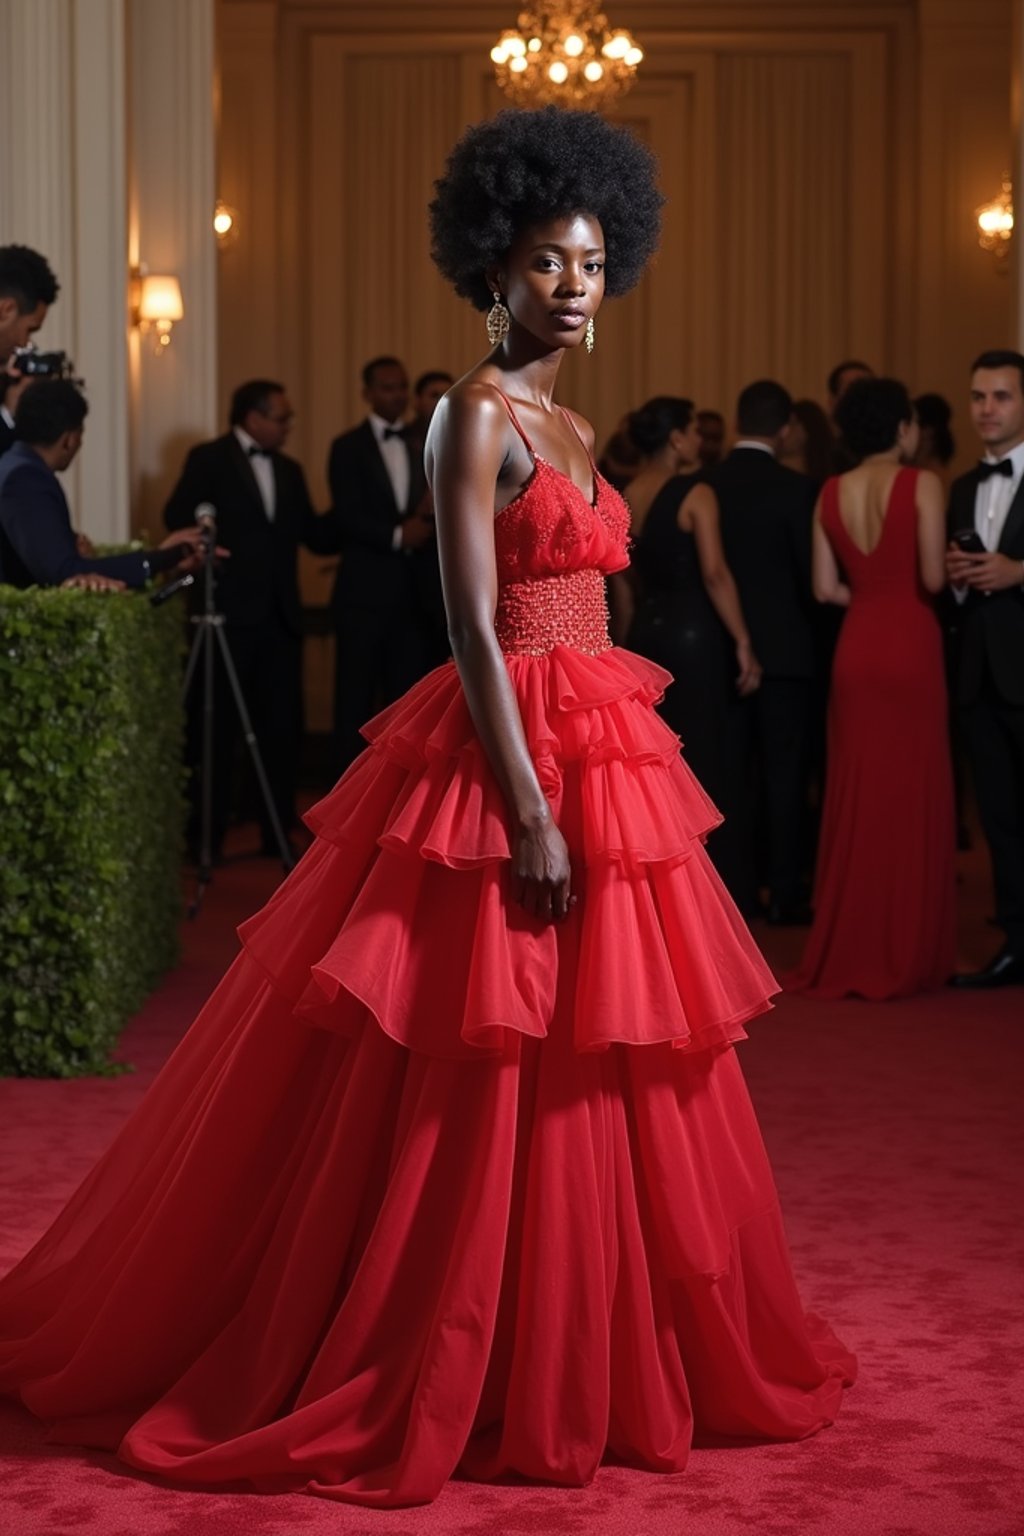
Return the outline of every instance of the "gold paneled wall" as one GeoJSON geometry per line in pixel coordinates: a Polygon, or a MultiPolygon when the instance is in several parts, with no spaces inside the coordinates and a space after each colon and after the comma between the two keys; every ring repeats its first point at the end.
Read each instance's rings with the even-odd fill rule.
{"type": "MultiPolygon", "coordinates": [[[[908,0],[796,3],[645,4],[608,0],[608,12],[636,32],[648,54],[620,115],[656,150],[668,199],[659,261],[639,292],[602,311],[595,355],[570,358],[562,396],[592,418],[601,439],[626,410],[654,391],[679,392],[728,411],[739,387],[755,376],[776,375],[796,393],[822,397],[828,368],[849,353],[950,397],[958,411],[964,455],[971,453],[964,406],[966,364],[980,346],[1012,342],[1011,283],[976,246],[970,218],[1010,163],[1010,0],[908,0]]],[[[221,397],[243,376],[284,376],[301,411],[293,444],[322,500],[327,442],[361,415],[358,367],[376,352],[396,352],[413,372],[438,365],[459,373],[484,350],[483,320],[451,295],[430,264],[425,208],[446,153],[462,127],[503,104],[491,77],[488,48],[517,7],[507,3],[391,4],[386,8],[332,0],[219,0],[219,193],[239,211],[239,238],[220,255],[219,353],[221,397]]]]}

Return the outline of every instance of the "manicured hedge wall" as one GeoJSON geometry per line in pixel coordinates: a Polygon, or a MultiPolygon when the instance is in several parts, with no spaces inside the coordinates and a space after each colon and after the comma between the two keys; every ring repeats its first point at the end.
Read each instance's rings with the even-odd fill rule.
{"type": "Polygon", "coordinates": [[[184,816],[180,688],[182,619],[178,604],[154,610],[144,596],[0,587],[0,1074],[67,1077],[104,1071],[121,1027],[175,958],[184,816]]]}

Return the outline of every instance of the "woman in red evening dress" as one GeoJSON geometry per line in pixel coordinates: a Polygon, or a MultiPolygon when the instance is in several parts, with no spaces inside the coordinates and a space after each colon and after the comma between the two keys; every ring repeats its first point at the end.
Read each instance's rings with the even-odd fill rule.
{"type": "Polygon", "coordinates": [[[243,951],[123,1132],[47,1235],[0,1285],[0,1388],[18,1396],[66,1442],[113,1448],[126,1463],[194,1488],[240,1483],[378,1506],[425,1503],[454,1475],[586,1484],[606,1454],[655,1471],[680,1471],[693,1440],[800,1439],[832,1421],[855,1363],[822,1322],[804,1316],[792,1278],[772,1178],[732,1047],[776,987],[701,847],[716,816],[653,708],[668,675],[608,642],[603,577],[626,565],[627,509],[593,465],[590,427],[551,401],[561,355],[585,342],[603,296],[628,290],[655,244],[660,200],[648,151],[593,114],[509,111],[470,131],[453,152],[432,208],[435,260],[488,320],[493,349],[440,403],[427,443],[454,657],[366,727],[368,748],[308,818],[317,841],[265,909],[241,928],[243,951]]]}
{"type": "Polygon", "coordinates": [[[849,605],[834,661],[829,708],[827,776],[819,849],[814,921],[800,966],[786,986],[824,997],[892,998],[938,987],[953,974],[955,958],[955,823],[941,631],[930,597],[945,586],[945,522],[941,482],[929,471],[900,467],[913,453],[917,429],[906,388],[892,379],[862,379],[853,384],[837,408],[837,421],[860,467],[825,483],[816,513],[814,533],[814,581],[818,599],[849,605]]]}

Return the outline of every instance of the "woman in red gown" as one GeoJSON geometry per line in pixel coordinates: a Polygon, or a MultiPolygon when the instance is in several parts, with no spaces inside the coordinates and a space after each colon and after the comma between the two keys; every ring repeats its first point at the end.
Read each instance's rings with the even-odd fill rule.
{"type": "Polygon", "coordinates": [[[813,577],[818,598],[849,606],[834,660],[829,708],[827,776],[819,849],[814,921],[800,966],[786,986],[823,997],[891,998],[940,987],[953,973],[955,961],[955,823],[941,632],[931,598],[945,586],[945,519],[941,483],[931,471],[901,467],[914,454],[917,430],[907,389],[895,380],[868,378],[852,385],[837,407],[837,421],[860,466],[825,483],[815,516],[813,577]]]}
{"type": "Polygon", "coordinates": [[[0,1285],[0,1388],[18,1396],[66,1442],[113,1448],[126,1463],[188,1486],[298,1489],[367,1506],[425,1503],[454,1475],[585,1484],[606,1454],[652,1470],[680,1471],[693,1441],[802,1438],[832,1421],[854,1361],[821,1321],[804,1317],[791,1274],[772,1178],[732,1047],[776,987],[703,851],[702,839],[717,818],[653,708],[668,675],[608,642],[603,577],[626,565],[627,509],[593,466],[591,428],[551,400],[561,356],[585,342],[602,299],[635,283],[656,239],[660,200],[647,150],[596,116],[550,110],[506,113],[468,132],[452,154],[432,209],[435,259],[456,288],[489,316],[493,350],[441,401],[427,443],[454,657],[366,727],[368,748],[308,818],[318,840],[264,910],[241,928],[243,951],[121,1135],[48,1234],[0,1285]]]}

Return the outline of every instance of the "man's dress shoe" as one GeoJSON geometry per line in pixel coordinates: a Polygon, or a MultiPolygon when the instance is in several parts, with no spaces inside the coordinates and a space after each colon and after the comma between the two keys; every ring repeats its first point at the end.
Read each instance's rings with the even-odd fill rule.
{"type": "Polygon", "coordinates": [[[1024,957],[1005,946],[987,966],[977,971],[955,975],[951,978],[950,985],[959,989],[982,989],[1013,985],[1024,985],[1024,957]]]}

